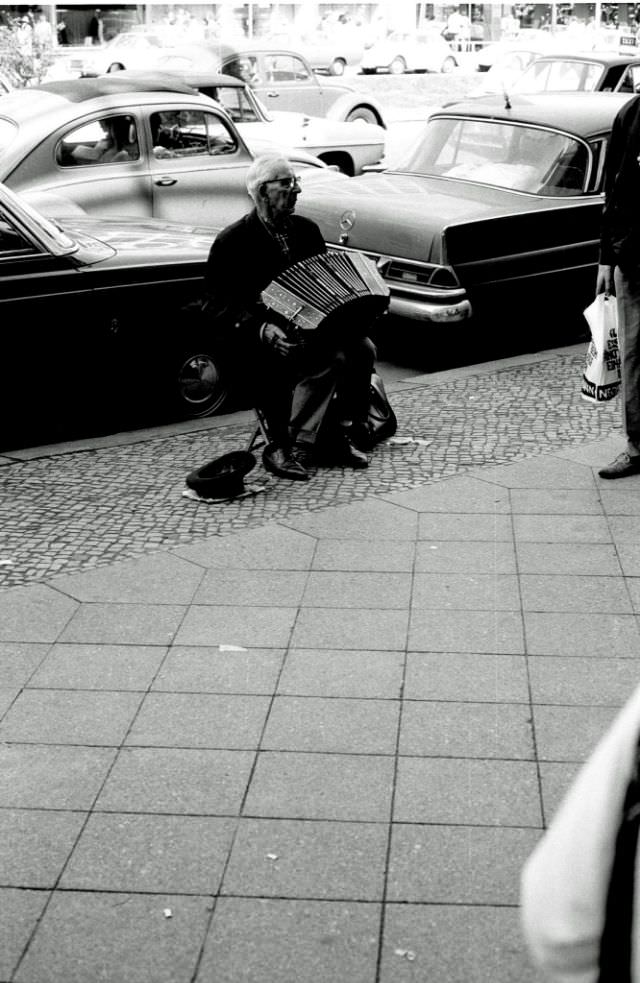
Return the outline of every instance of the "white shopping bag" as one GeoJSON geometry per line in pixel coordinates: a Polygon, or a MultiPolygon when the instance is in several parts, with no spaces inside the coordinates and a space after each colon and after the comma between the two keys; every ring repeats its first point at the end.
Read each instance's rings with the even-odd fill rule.
{"type": "Polygon", "coordinates": [[[602,403],[614,398],[619,391],[621,375],[618,341],[616,298],[601,292],[583,313],[591,331],[591,341],[587,349],[586,362],[581,388],[581,396],[590,403],[602,403]]]}

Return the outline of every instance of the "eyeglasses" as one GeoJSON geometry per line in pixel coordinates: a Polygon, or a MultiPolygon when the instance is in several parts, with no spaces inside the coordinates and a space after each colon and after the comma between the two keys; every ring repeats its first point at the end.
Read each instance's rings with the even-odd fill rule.
{"type": "Polygon", "coordinates": [[[289,178],[285,178],[275,179],[263,182],[263,187],[266,187],[270,185],[275,185],[284,190],[301,190],[301,180],[297,175],[289,178]]]}

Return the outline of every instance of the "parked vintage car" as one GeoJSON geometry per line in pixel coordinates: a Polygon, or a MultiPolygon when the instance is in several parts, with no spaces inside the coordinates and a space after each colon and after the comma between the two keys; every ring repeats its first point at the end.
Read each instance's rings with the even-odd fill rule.
{"type": "Polygon", "coordinates": [[[300,113],[267,111],[248,84],[235,77],[218,73],[195,73],[183,72],[145,73],[123,72],[119,78],[144,79],[151,84],[155,78],[165,84],[171,84],[171,79],[177,79],[222,105],[252,152],[257,154],[275,145],[288,149],[294,148],[308,152],[333,167],[350,176],[361,173],[363,168],[379,161],[384,154],[386,130],[379,126],[345,122],[310,116],[300,113]]]}
{"type": "Polygon", "coordinates": [[[475,315],[493,331],[499,323],[516,334],[527,322],[552,327],[551,313],[561,321],[563,310],[569,318],[579,315],[593,296],[597,265],[604,157],[614,115],[629,97],[612,93],[545,94],[510,97],[484,97],[443,107],[431,115],[421,137],[404,165],[382,172],[347,179],[341,188],[306,197],[299,210],[319,223],[325,239],[335,247],[364,252],[376,260],[390,288],[392,312],[432,325],[458,323],[475,315]]]}
{"type": "Polygon", "coordinates": [[[616,91],[633,94],[638,91],[640,80],[640,53],[621,55],[614,52],[594,52],[580,54],[555,54],[536,57],[514,83],[511,91],[522,92],[559,91],[616,91]]]}
{"type": "MultiPolygon", "coordinates": [[[[62,214],[65,200],[93,215],[109,216],[150,217],[220,228],[246,212],[250,204],[245,185],[246,173],[253,157],[231,119],[217,103],[172,79],[171,83],[134,81],[118,73],[97,79],[76,79],[25,89],[3,96],[0,105],[0,179],[13,189],[43,192],[56,196],[55,213],[62,214]]],[[[302,178],[305,191],[314,181],[329,182],[343,178],[307,152],[291,150],[288,154],[302,178]]]]}
{"type": "Polygon", "coordinates": [[[202,295],[202,278],[212,236],[193,227],[142,219],[98,219],[80,214],[57,222],[44,217],[19,196],[0,184],[0,321],[2,325],[2,356],[0,363],[0,450],[104,432],[181,417],[200,417],[220,408],[228,392],[219,372],[220,356],[207,325],[190,310],[202,295]]]}
{"type": "Polygon", "coordinates": [[[375,42],[364,51],[359,72],[365,74],[386,71],[392,74],[402,74],[406,72],[432,72],[449,73],[458,66],[457,56],[449,45],[438,32],[432,31],[421,34],[405,34],[394,31],[385,38],[375,42]]]}
{"type": "Polygon", "coordinates": [[[176,70],[191,74],[206,72],[221,72],[238,77],[252,86],[255,93],[269,111],[276,110],[302,112],[309,115],[350,122],[361,120],[386,127],[382,106],[374,97],[336,79],[318,76],[302,53],[284,48],[262,46],[257,42],[245,42],[241,47],[219,44],[192,45],[166,52],[156,59],[154,67],[161,70],[176,70]]]}
{"type": "Polygon", "coordinates": [[[319,72],[325,72],[333,76],[342,76],[347,67],[355,67],[359,65],[364,53],[364,41],[361,31],[355,30],[338,30],[331,32],[324,32],[320,31],[301,37],[296,46],[307,59],[314,71],[319,72]]]}
{"type": "Polygon", "coordinates": [[[69,65],[70,70],[80,75],[91,76],[127,69],[142,69],[152,67],[160,51],[169,46],[169,40],[166,34],[159,32],[128,31],[120,33],[101,46],[86,46],[78,51],[71,59],[69,65]]]}

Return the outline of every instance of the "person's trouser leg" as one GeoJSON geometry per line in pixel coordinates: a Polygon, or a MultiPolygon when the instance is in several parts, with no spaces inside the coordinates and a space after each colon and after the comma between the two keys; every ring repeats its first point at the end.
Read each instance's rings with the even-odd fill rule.
{"type": "Polygon", "coordinates": [[[311,368],[300,378],[293,391],[289,428],[292,441],[303,444],[314,445],[338,383],[341,358],[339,353],[318,368],[311,368]]]}
{"type": "Polygon", "coordinates": [[[376,356],[376,347],[368,337],[361,337],[353,340],[343,348],[337,398],[337,416],[339,421],[361,424],[367,422],[370,402],[370,384],[376,356]]]}
{"type": "Polygon", "coordinates": [[[622,423],[627,439],[627,453],[631,456],[640,456],[640,280],[630,280],[617,266],[614,273],[618,316],[618,337],[621,361],[621,385],[622,423]]]}

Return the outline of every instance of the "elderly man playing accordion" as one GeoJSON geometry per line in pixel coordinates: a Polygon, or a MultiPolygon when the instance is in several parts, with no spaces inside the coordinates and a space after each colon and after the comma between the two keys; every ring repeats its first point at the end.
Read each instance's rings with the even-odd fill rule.
{"type": "Polygon", "coordinates": [[[263,453],[264,468],[274,475],[293,480],[307,480],[318,458],[317,441],[330,404],[335,425],[331,439],[331,463],[354,468],[367,468],[366,441],[370,383],[376,349],[363,330],[352,324],[347,331],[307,332],[304,340],[290,333],[261,301],[261,294],[279,274],[300,261],[327,251],[319,228],[311,221],[294,213],[301,185],[287,158],[273,154],[257,157],[247,172],[247,188],[255,207],[244,217],[225,228],[214,240],[209,256],[206,275],[209,310],[228,339],[244,371],[249,370],[254,402],[266,419],[269,442],[263,453]]]}

